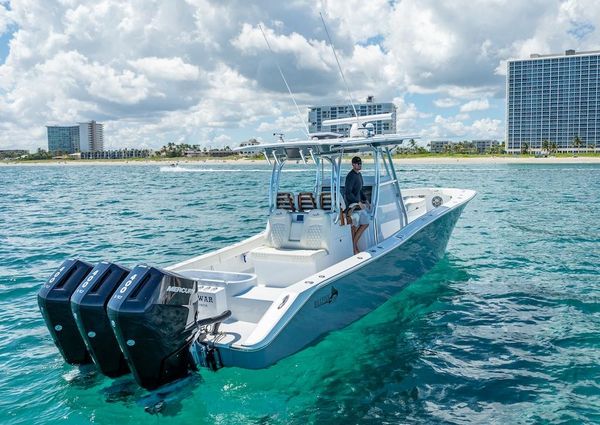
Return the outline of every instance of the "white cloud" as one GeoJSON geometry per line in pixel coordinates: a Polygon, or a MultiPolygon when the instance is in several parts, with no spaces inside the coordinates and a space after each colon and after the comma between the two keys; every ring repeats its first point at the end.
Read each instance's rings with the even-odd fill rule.
{"type": "Polygon", "coordinates": [[[478,100],[473,100],[466,103],[461,106],[460,111],[461,112],[469,112],[485,110],[489,108],[489,103],[487,99],[480,99],[478,100]]]}
{"type": "Polygon", "coordinates": [[[457,139],[461,140],[468,139],[501,139],[503,135],[502,121],[497,119],[492,119],[486,118],[467,123],[468,116],[460,115],[452,117],[444,117],[440,115],[436,116],[432,125],[421,132],[423,138],[431,140],[438,139],[457,139]]]}
{"type": "Polygon", "coordinates": [[[323,0],[319,8],[307,1],[250,3],[234,0],[219,3],[206,0],[59,0],[50,6],[43,0],[11,1],[9,11],[7,2],[0,0],[0,33],[14,30],[5,63],[0,64],[0,148],[34,148],[46,146],[45,125],[71,123],[92,118],[105,123],[106,146],[159,146],[173,140],[200,143],[234,142],[252,137],[269,137],[270,133],[283,129],[289,139],[303,135],[302,127],[275,65],[280,64],[301,108],[315,104],[346,103],[347,96],[317,11],[323,10],[347,81],[356,101],[373,94],[379,102],[394,99],[398,107],[398,130],[427,136],[476,138],[488,133],[502,138],[502,108],[494,108],[495,100],[504,95],[505,60],[514,57],[527,57],[531,53],[561,52],[566,49],[597,50],[600,10],[594,0],[532,0],[528,2],[508,2],[504,0],[457,0],[451,3],[428,0],[387,1],[323,0]],[[261,22],[275,53],[270,55],[258,26],[261,22]],[[472,121],[468,114],[477,111],[478,120],[472,121]]]}
{"type": "Polygon", "coordinates": [[[224,134],[220,134],[212,139],[211,143],[212,147],[222,147],[229,146],[231,149],[232,138],[229,136],[224,134]]]}
{"type": "Polygon", "coordinates": [[[441,99],[437,99],[433,102],[436,107],[441,108],[450,108],[458,105],[459,103],[457,100],[449,98],[439,98],[441,99]]]}
{"type": "Polygon", "coordinates": [[[193,65],[186,63],[179,57],[168,58],[148,57],[138,59],[127,62],[138,71],[151,78],[160,78],[173,81],[177,81],[194,80],[198,78],[200,74],[199,68],[193,65]]]}
{"type": "Polygon", "coordinates": [[[9,26],[12,22],[12,20],[9,15],[9,12],[7,8],[4,4],[0,3],[0,35],[1,35],[7,31],[9,26]]]}
{"type": "Polygon", "coordinates": [[[474,137],[489,138],[501,138],[503,134],[503,128],[501,127],[502,121],[497,119],[484,118],[473,122],[472,126],[474,137]]]}
{"type": "MultiPolygon", "coordinates": [[[[277,53],[291,53],[296,59],[297,63],[300,68],[314,69],[326,72],[330,70],[325,61],[326,55],[323,53],[328,52],[328,48],[323,41],[308,40],[303,36],[295,32],[289,35],[277,35],[275,31],[262,24],[261,25],[272,50],[277,53]]],[[[230,43],[245,55],[269,54],[269,50],[262,32],[258,26],[254,27],[244,22],[240,34],[230,43]]]]}
{"type": "Polygon", "coordinates": [[[325,11],[325,19],[328,26],[331,25],[330,19],[337,21],[338,27],[338,33],[332,35],[334,44],[336,44],[336,40],[346,39],[350,39],[356,42],[363,41],[382,34],[382,30],[385,25],[382,25],[382,16],[387,16],[392,10],[392,6],[390,2],[386,0],[372,0],[368,1],[354,0],[328,0],[323,2],[321,10],[325,11]]]}
{"type": "Polygon", "coordinates": [[[303,134],[305,132],[305,128],[306,120],[303,116],[303,120],[296,114],[285,116],[279,116],[276,120],[272,122],[266,121],[262,121],[257,128],[257,131],[262,132],[270,133],[281,132],[285,134],[300,130],[303,134]]]}

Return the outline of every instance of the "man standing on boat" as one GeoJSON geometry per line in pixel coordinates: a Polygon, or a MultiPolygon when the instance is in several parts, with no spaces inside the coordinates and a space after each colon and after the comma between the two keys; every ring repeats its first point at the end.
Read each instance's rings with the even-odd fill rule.
{"type": "Polygon", "coordinates": [[[370,207],[363,189],[363,178],[361,174],[362,165],[362,161],[360,157],[356,156],[352,158],[352,169],[347,175],[345,182],[345,199],[349,210],[358,209],[358,213],[352,214],[352,233],[354,254],[359,253],[358,242],[368,226],[369,220],[367,210],[370,207]]]}

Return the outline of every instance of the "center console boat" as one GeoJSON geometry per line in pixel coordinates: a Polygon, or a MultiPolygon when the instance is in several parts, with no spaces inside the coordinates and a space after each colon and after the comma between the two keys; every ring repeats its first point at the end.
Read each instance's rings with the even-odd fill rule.
{"type": "Polygon", "coordinates": [[[364,131],[357,137],[269,143],[250,147],[264,154],[272,167],[268,197],[269,205],[265,231],[239,243],[162,268],[139,264],[130,270],[113,263],[103,262],[93,265],[77,259],[66,260],[39,291],[38,301],[51,335],[66,361],[72,364],[94,363],[100,372],[112,377],[131,372],[141,387],[153,389],[187,375],[197,368],[219,369],[223,367],[265,368],[311,344],[331,331],[342,328],[372,311],[413,281],[429,271],[444,254],[452,231],[464,208],[475,195],[473,190],[445,188],[414,188],[401,190],[390,151],[406,138],[398,135],[375,136],[364,131]],[[373,174],[364,178],[365,188],[370,200],[369,225],[358,243],[361,252],[353,254],[352,225],[344,200],[344,173],[342,159],[350,154],[373,158],[373,174]],[[279,188],[286,163],[298,161],[314,166],[314,186],[298,188],[296,192],[282,192],[279,188]]]}

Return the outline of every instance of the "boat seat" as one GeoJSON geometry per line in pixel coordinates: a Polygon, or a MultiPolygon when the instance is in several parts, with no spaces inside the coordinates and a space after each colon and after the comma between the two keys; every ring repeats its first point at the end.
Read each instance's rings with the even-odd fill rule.
{"type": "Polygon", "coordinates": [[[426,200],[425,198],[417,197],[409,197],[403,199],[405,207],[408,213],[419,209],[422,208],[424,209],[426,200]]]}
{"type": "MultiPolygon", "coordinates": [[[[320,204],[322,209],[326,211],[332,211],[332,199],[331,192],[322,192],[320,195],[320,204]]],[[[341,226],[346,225],[346,217],[343,212],[345,209],[345,203],[342,196],[340,199],[340,220],[339,222],[341,226]]]]}
{"type": "Polygon", "coordinates": [[[406,206],[416,204],[423,203],[421,202],[425,201],[425,198],[415,197],[412,197],[408,198],[404,198],[404,203],[406,206]]]}
{"type": "Polygon", "coordinates": [[[266,237],[266,245],[278,249],[310,249],[308,250],[321,249],[330,250],[329,243],[331,228],[331,214],[319,209],[314,209],[307,213],[302,214],[296,213],[291,213],[285,210],[277,209],[269,216],[266,237]],[[302,220],[298,222],[293,222],[292,215],[301,215],[302,220]],[[293,225],[298,227],[292,229],[293,225]]]}
{"type": "Polygon", "coordinates": [[[331,210],[332,204],[331,192],[322,192],[320,195],[320,200],[321,208],[324,210],[331,210]]]}
{"type": "Polygon", "coordinates": [[[309,212],[305,218],[302,234],[300,240],[300,244],[303,249],[325,249],[329,251],[328,241],[331,230],[331,220],[329,215],[325,211],[318,209],[314,209],[309,212]]]}
{"type": "Polygon", "coordinates": [[[313,193],[309,192],[303,192],[298,194],[298,210],[301,211],[308,211],[312,210],[316,208],[316,202],[314,198],[313,193]]]}
{"type": "Polygon", "coordinates": [[[296,211],[295,205],[294,202],[294,198],[292,194],[288,192],[279,192],[277,195],[276,201],[277,209],[281,209],[291,211],[296,211]]]}
{"type": "Polygon", "coordinates": [[[325,249],[285,249],[263,246],[255,249],[249,252],[249,259],[254,266],[254,270],[258,277],[259,282],[267,286],[276,287],[285,287],[317,272],[321,270],[325,267],[328,254],[325,249]]]}
{"type": "Polygon", "coordinates": [[[268,245],[277,248],[283,248],[287,243],[289,238],[292,218],[288,211],[281,209],[276,209],[270,216],[268,221],[269,227],[266,238],[268,245]]]}
{"type": "Polygon", "coordinates": [[[292,215],[297,214],[282,210],[275,210],[269,218],[269,226],[266,238],[266,246],[261,246],[250,251],[248,256],[260,283],[270,286],[284,287],[305,277],[314,274],[328,266],[334,257],[330,255],[331,214],[319,209],[314,209],[303,215],[302,228],[299,240],[290,240],[290,233],[292,222],[292,215]]]}

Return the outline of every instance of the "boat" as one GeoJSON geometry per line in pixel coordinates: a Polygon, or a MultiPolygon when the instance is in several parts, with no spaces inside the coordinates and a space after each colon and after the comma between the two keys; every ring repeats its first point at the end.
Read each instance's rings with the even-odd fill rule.
{"type": "Polygon", "coordinates": [[[199,369],[218,370],[225,367],[256,369],[266,368],[316,342],[332,331],[341,329],[371,312],[431,269],[443,256],[453,229],[464,208],[476,194],[473,190],[452,188],[401,188],[392,159],[392,149],[410,137],[399,135],[375,135],[365,121],[390,117],[372,116],[329,121],[333,123],[352,123],[349,137],[314,137],[300,141],[278,141],[252,146],[256,152],[262,152],[272,168],[268,193],[269,207],[265,213],[266,227],[263,232],[229,246],[163,268],[142,264],[131,269],[106,261],[94,265],[79,259],[67,259],[42,287],[38,295],[39,305],[51,335],[67,363],[78,365],[92,363],[106,376],[115,377],[131,372],[139,385],[151,390],[180,379],[199,369]],[[372,171],[364,176],[364,190],[370,202],[369,225],[358,243],[359,254],[353,252],[351,215],[344,201],[345,157],[359,155],[372,158],[372,171]],[[285,165],[297,161],[313,166],[315,179],[313,187],[299,187],[294,193],[279,191],[285,165]]]}

